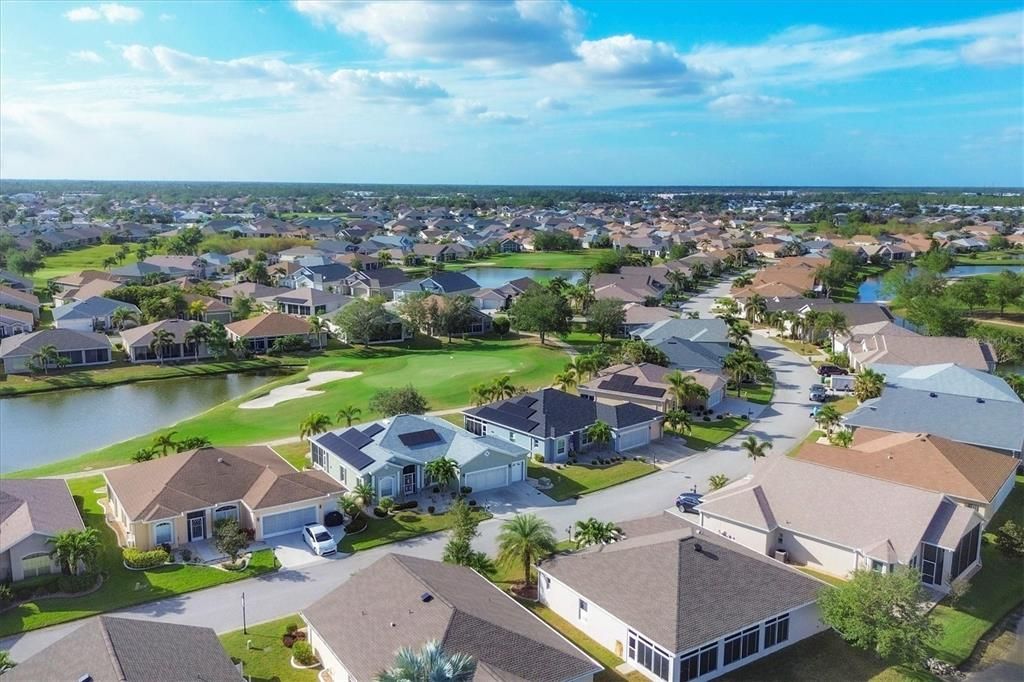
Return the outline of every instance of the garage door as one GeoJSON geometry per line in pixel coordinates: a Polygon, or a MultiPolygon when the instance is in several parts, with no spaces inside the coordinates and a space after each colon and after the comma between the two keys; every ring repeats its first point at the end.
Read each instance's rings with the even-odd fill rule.
{"type": "Polygon", "coordinates": [[[503,487],[507,484],[507,466],[500,467],[466,474],[465,480],[467,486],[473,489],[474,492],[496,488],[503,487]]]}
{"type": "Polygon", "coordinates": [[[634,448],[643,446],[648,444],[650,439],[649,433],[649,429],[645,428],[620,433],[616,443],[616,450],[620,452],[634,448]]]}
{"type": "Polygon", "coordinates": [[[316,523],[318,519],[316,506],[313,506],[280,513],[262,516],[263,538],[301,530],[306,523],[316,523]]]}
{"type": "Polygon", "coordinates": [[[513,462],[509,471],[509,479],[510,483],[525,480],[524,474],[525,466],[523,461],[513,462]]]}

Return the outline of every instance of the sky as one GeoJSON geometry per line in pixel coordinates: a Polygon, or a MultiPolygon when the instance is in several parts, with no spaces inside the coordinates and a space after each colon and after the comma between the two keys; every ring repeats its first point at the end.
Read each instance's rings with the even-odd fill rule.
{"type": "Polygon", "coordinates": [[[228,180],[305,182],[614,185],[1024,186],[1024,2],[955,1],[763,2],[447,1],[361,2],[19,2],[7,0],[0,12],[0,177],[160,180],[228,180]]]}

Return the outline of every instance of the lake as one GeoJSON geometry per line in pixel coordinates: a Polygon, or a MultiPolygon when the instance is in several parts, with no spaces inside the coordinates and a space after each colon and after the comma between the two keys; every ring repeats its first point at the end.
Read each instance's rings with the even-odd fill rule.
{"type": "Polygon", "coordinates": [[[578,270],[518,268],[503,268],[482,266],[469,268],[462,271],[484,288],[494,288],[502,286],[512,280],[527,277],[540,281],[560,276],[575,284],[582,276],[582,272],[578,270]]]}
{"type": "Polygon", "coordinates": [[[272,377],[259,373],[246,373],[197,378],[170,379],[121,385],[107,388],[58,391],[0,400],[0,472],[8,472],[37,466],[87,453],[115,443],[152,432],[203,412],[221,403],[243,395],[269,381],[272,377]]]}
{"type": "MultiPolygon", "coordinates": [[[[948,278],[960,278],[978,275],[999,273],[1005,270],[1017,272],[1024,272],[1024,265],[980,265],[978,266],[956,266],[942,274],[948,278]]],[[[877,277],[872,277],[865,280],[858,289],[858,302],[872,302],[884,300],[881,290],[881,280],[877,277]]]]}

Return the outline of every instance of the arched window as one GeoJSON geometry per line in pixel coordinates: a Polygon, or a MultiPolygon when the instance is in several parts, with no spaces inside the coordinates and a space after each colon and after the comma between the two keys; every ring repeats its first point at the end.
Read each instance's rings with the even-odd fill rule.
{"type": "Polygon", "coordinates": [[[219,521],[226,519],[232,519],[238,521],[239,517],[239,514],[237,505],[225,505],[214,509],[213,519],[215,524],[219,521]]]}
{"type": "Polygon", "coordinates": [[[155,544],[173,544],[173,523],[165,521],[155,525],[155,544]]]}

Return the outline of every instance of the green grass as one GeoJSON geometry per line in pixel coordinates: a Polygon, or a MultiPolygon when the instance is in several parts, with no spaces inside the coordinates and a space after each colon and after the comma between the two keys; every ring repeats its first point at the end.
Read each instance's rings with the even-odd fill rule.
{"type": "MultiPolygon", "coordinates": [[[[581,354],[585,354],[589,353],[602,343],[598,334],[589,332],[576,330],[563,335],[558,336],[559,340],[568,344],[581,354]]],[[[608,346],[616,346],[622,343],[625,339],[606,337],[604,344],[608,346]]]]}
{"type": "Polygon", "coordinates": [[[296,469],[300,471],[306,468],[309,463],[309,443],[302,442],[291,443],[273,446],[273,449],[284,459],[296,469]]]}
{"type": "Polygon", "coordinates": [[[53,371],[47,375],[0,375],[0,396],[15,396],[68,389],[105,387],[136,382],[189,377],[195,377],[260,370],[298,369],[306,365],[307,359],[292,356],[284,358],[265,357],[236,361],[167,364],[163,366],[156,364],[133,364],[123,362],[92,369],[53,371]]]}
{"type": "Polygon", "coordinates": [[[824,351],[813,344],[800,341],[783,338],[779,336],[772,336],[773,340],[788,348],[799,355],[807,356],[822,355],[824,351]]]}
{"type": "MultiPolygon", "coordinates": [[[[440,514],[419,513],[412,511],[402,511],[381,520],[372,515],[367,515],[368,525],[365,531],[355,534],[347,534],[339,546],[339,550],[346,553],[361,551],[427,534],[445,530],[451,527],[451,518],[448,513],[440,514]]],[[[490,518],[490,513],[480,510],[475,515],[479,522],[490,518]]]]}
{"type": "Polygon", "coordinates": [[[360,407],[364,421],[377,417],[368,408],[369,398],[380,389],[412,383],[427,399],[431,409],[455,408],[469,404],[471,386],[508,373],[515,384],[532,388],[548,385],[553,375],[562,369],[567,357],[561,349],[540,345],[533,339],[483,339],[442,343],[428,338],[411,347],[379,347],[330,350],[311,357],[305,370],[265,385],[258,390],[168,428],[75,458],[20,472],[16,476],[52,475],[125,463],[139,447],[148,446],[158,434],[176,431],[178,438],[203,435],[217,445],[239,445],[263,442],[297,435],[300,422],[311,412],[320,411],[333,417],[339,408],[349,405],[360,407]],[[240,410],[239,403],[270,392],[271,388],[304,380],[311,371],[350,370],[363,372],[361,376],[321,385],[317,397],[287,401],[272,408],[240,410]]]}
{"type": "Polygon", "coordinates": [[[611,487],[652,473],[658,470],[655,466],[642,461],[629,460],[604,467],[593,467],[585,465],[567,465],[560,469],[555,469],[534,464],[528,466],[528,476],[534,478],[547,477],[553,484],[552,489],[541,491],[554,499],[560,501],[611,487]]]}
{"type": "Polygon", "coordinates": [[[820,438],[825,435],[823,431],[815,429],[810,432],[804,439],[790,450],[787,454],[787,456],[793,456],[797,454],[804,444],[816,442],[820,438]]]}
{"type": "Polygon", "coordinates": [[[745,385],[741,387],[741,397],[750,402],[757,404],[766,405],[770,403],[774,393],[774,383],[768,383],[766,384],[756,384],[752,386],[745,385]]]}
{"type": "Polygon", "coordinates": [[[750,423],[746,417],[733,416],[709,422],[704,422],[699,419],[693,422],[690,433],[684,436],[688,447],[697,450],[706,450],[718,445],[743,429],[750,423]]]}
{"type": "Polygon", "coordinates": [[[847,582],[843,579],[833,575],[802,566],[794,566],[794,568],[828,584],[834,586],[838,586],[847,582]]]}
{"type": "Polygon", "coordinates": [[[297,613],[280,619],[249,626],[247,634],[240,630],[233,631],[220,636],[221,644],[231,658],[242,662],[244,674],[254,682],[314,682],[317,678],[318,670],[297,670],[290,665],[291,650],[283,645],[282,636],[290,623],[303,627],[303,622],[297,613]],[[251,649],[246,645],[249,641],[252,645],[251,649]]]}
{"type": "Polygon", "coordinates": [[[473,265],[495,267],[549,269],[572,269],[581,270],[594,266],[609,250],[607,249],[582,249],[577,251],[551,252],[526,252],[510,254],[498,254],[484,258],[481,262],[473,265]]]}
{"type": "MultiPolygon", "coordinates": [[[[104,269],[102,264],[105,258],[114,257],[121,247],[121,244],[101,244],[80,249],[62,252],[48,256],[44,260],[43,267],[32,275],[34,286],[45,287],[47,281],[54,278],[87,269],[100,270],[104,269]]],[[[135,262],[135,256],[130,254],[123,264],[129,264],[135,262]]],[[[137,250],[138,244],[129,244],[132,254],[137,250]]]]}
{"type": "Polygon", "coordinates": [[[124,567],[115,534],[106,524],[98,501],[102,494],[95,491],[104,485],[101,475],[69,480],[71,491],[80,506],[85,523],[101,532],[103,549],[100,559],[100,569],[106,577],[103,586],[95,592],[81,597],[40,599],[34,602],[29,602],[0,614],[0,637],[54,625],[146,602],[180,595],[189,592],[251,577],[276,570],[277,563],[272,550],[263,550],[255,553],[248,567],[244,571],[228,572],[206,566],[178,565],[147,571],[130,571],[124,567]]]}
{"type": "Polygon", "coordinates": [[[841,414],[846,414],[854,410],[858,405],[857,398],[851,394],[838,399],[838,400],[829,401],[829,404],[837,410],[841,414]]]}
{"type": "Polygon", "coordinates": [[[1009,249],[1007,250],[1002,250],[982,252],[970,255],[958,255],[954,257],[954,263],[959,266],[986,265],[1015,265],[1024,264],[1024,250],[1018,249],[1009,249]]]}

